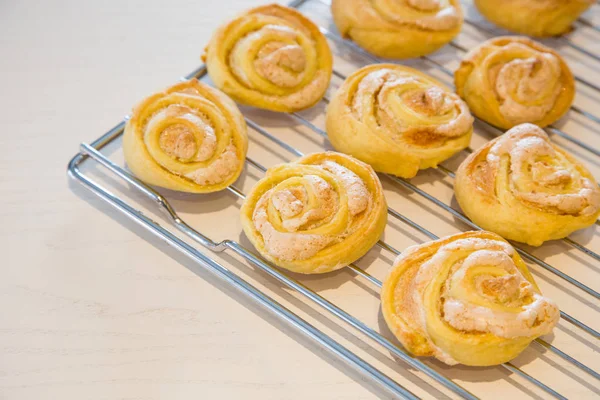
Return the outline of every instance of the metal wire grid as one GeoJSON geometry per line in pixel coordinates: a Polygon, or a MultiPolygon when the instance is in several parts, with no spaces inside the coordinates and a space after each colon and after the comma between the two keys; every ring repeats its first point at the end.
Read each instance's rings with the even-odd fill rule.
{"type": "MultiPolygon", "coordinates": [[[[271,265],[255,253],[233,240],[214,241],[184,222],[163,195],[158,193],[102,154],[100,150],[123,134],[124,121],[91,144],[82,144],[79,153],[70,161],[68,169],[69,175],[80,182],[94,193],[147,229],[225,280],[230,284],[285,320],[330,351],[398,397],[414,399],[416,395],[376,368],[228,269],[211,259],[146,216],[142,212],[84,174],[79,167],[86,161],[91,158],[128,183],[138,191],[156,203],[166,214],[177,229],[210,251],[218,253],[229,250],[242,257],[267,274],[321,307],[354,329],[365,335],[411,367],[420,371],[462,398],[473,399],[477,397],[420,360],[412,357],[402,348],[292,277],[271,265]]],[[[384,175],[392,182],[412,191],[458,219],[473,229],[481,229],[460,212],[414,185],[408,180],[389,175],[384,175]]],[[[519,246],[514,245],[522,256],[595,298],[600,300],[600,293],[543,261],[519,246]]],[[[600,380],[600,374],[576,359],[542,339],[536,339],[535,343],[542,348],[549,350],[596,380],[600,380]]],[[[249,127],[276,145],[296,156],[304,155],[299,150],[276,137],[250,118],[245,117],[249,127]]],[[[320,28],[326,37],[360,55],[370,62],[390,62],[373,56],[351,42],[326,29],[320,28]]],[[[504,363],[502,367],[520,376],[555,398],[564,399],[564,396],[511,363],[504,363]]],[[[438,239],[436,235],[396,210],[388,209],[389,215],[432,239],[438,239]]],[[[600,339],[600,333],[567,313],[561,311],[562,318],[596,339],[600,339]]],[[[551,127],[547,130],[562,137],[596,155],[600,155],[599,151],[555,127],[551,127]]],[[[291,113],[291,117],[325,139],[327,133],[299,113],[291,113]]],[[[377,288],[381,287],[381,281],[352,263],[348,268],[377,288]]],[[[600,255],[571,239],[565,237],[564,242],[595,260],[600,260],[600,255]]],[[[421,57],[424,61],[451,77],[453,73],[443,65],[429,57],[421,57]]],[[[401,253],[393,246],[380,240],[376,245],[396,256],[401,253]]],[[[206,75],[206,68],[202,65],[184,79],[201,78],[206,75]]],[[[572,107],[574,111],[595,122],[600,122],[599,118],[577,107],[572,107]]],[[[249,156],[245,162],[262,173],[267,169],[249,156]]],[[[240,199],[245,199],[245,194],[233,184],[227,189],[240,199]]],[[[578,76],[578,81],[600,92],[600,88],[578,76]]],[[[454,172],[440,165],[439,170],[454,179],[454,172]]],[[[310,0],[295,0],[290,6],[299,7],[310,0]]],[[[600,30],[587,20],[579,19],[581,24],[600,30]]],[[[484,31],[487,29],[468,19],[466,22],[484,31]]],[[[335,69],[333,74],[342,80],[347,77],[335,69]]],[[[455,41],[450,45],[461,51],[466,50],[455,41]]],[[[561,39],[579,51],[580,47],[563,38],[561,39]]],[[[582,54],[590,54],[600,62],[599,58],[581,47],[582,54]]],[[[323,101],[330,102],[326,96],[323,101]]]]}

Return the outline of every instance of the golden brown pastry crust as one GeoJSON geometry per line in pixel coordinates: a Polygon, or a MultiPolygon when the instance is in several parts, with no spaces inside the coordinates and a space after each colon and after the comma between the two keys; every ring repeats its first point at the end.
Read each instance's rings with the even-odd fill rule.
{"type": "Polygon", "coordinates": [[[574,99],[575,85],[573,76],[567,64],[557,52],[539,43],[524,37],[514,36],[505,36],[491,39],[483,43],[466,54],[455,74],[455,84],[457,93],[465,100],[474,114],[483,120],[500,128],[508,129],[521,123],[530,122],[542,127],[551,124],[563,116],[569,109],[574,99]]]}
{"type": "Polygon", "coordinates": [[[304,109],[312,106],[322,98],[328,87],[332,72],[332,55],[326,40],[316,25],[297,11],[287,7],[272,4],[251,9],[220,27],[213,36],[206,50],[204,58],[206,62],[209,74],[216,86],[240,103],[275,111],[288,112],[304,109]]]}
{"type": "Polygon", "coordinates": [[[402,59],[422,56],[433,52],[450,42],[461,31],[463,17],[460,0],[332,0],[332,12],[334,21],[342,36],[350,38],[360,46],[372,53],[381,57],[396,59],[402,59]]]}
{"type": "Polygon", "coordinates": [[[414,69],[394,64],[375,64],[360,69],[349,76],[333,97],[327,109],[326,124],[329,139],[336,150],[349,154],[373,166],[376,171],[389,173],[406,178],[414,177],[419,169],[433,167],[469,145],[473,120],[465,103],[455,94],[434,79],[414,69]]]}
{"type": "Polygon", "coordinates": [[[379,179],[371,167],[349,156],[333,152],[310,154],[290,163],[278,165],[268,169],[264,178],[255,185],[247,197],[241,209],[242,226],[246,235],[261,255],[274,264],[292,271],[307,274],[325,273],[342,268],[362,257],[379,239],[383,232],[387,219],[387,206],[379,179]]]}
{"type": "Polygon", "coordinates": [[[488,143],[470,155],[457,170],[455,184],[455,195],[462,209],[471,220],[483,228],[497,233],[506,238],[537,246],[548,240],[563,238],[574,231],[594,224],[600,213],[600,190],[593,176],[580,162],[563,150],[552,144],[544,131],[532,124],[524,124],[513,128],[501,136],[488,143]]]}
{"type": "Polygon", "coordinates": [[[558,307],[550,300],[542,296],[527,267],[514,249],[499,236],[490,232],[478,231],[457,234],[406,249],[395,261],[381,291],[382,312],[389,327],[406,349],[417,356],[433,356],[450,365],[459,364],[474,366],[497,365],[515,358],[536,337],[550,332],[560,317],[558,307]]]}
{"type": "Polygon", "coordinates": [[[124,154],[129,168],[138,177],[147,183],[178,191],[197,193],[206,193],[222,190],[235,181],[242,171],[247,150],[247,133],[244,118],[233,101],[220,91],[193,79],[189,81],[177,84],[150,96],[137,105],[126,125],[123,141],[124,154]]]}
{"type": "Polygon", "coordinates": [[[479,11],[489,20],[495,24],[510,31],[531,36],[542,37],[560,35],[571,30],[571,24],[596,1],[593,0],[475,0],[474,2],[479,11]]]}

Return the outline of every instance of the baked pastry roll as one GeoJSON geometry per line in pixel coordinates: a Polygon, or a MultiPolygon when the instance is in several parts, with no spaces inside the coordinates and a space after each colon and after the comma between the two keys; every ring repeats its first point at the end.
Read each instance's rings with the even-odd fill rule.
{"type": "Polygon", "coordinates": [[[183,192],[202,193],[214,192],[224,189],[238,178],[243,168],[247,149],[247,131],[244,119],[234,102],[223,93],[194,79],[189,81],[177,84],[161,92],[151,95],[135,107],[131,116],[126,125],[123,141],[123,148],[128,167],[137,177],[149,184],[183,192]]]}
{"type": "Polygon", "coordinates": [[[551,124],[563,116],[569,109],[574,99],[575,87],[573,76],[567,64],[557,52],[541,44],[524,37],[512,36],[505,36],[491,39],[483,43],[466,54],[455,74],[455,84],[457,92],[467,103],[474,114],[483,120],[497,127],[507,129],[519,124],[527,122],[533,123],[541,127],[551,124]]]}
{"type": "Polygon", "coordinates": [[[332,0],[332,12],[334,21],[342,36],[349,38],[368,51],[378,56],[386,58],[399,59],[418,57],[434,52],[448,43],[460,33],[463,21],[463,15],[459,0],[332,0]]]}
{"type": "Polygon", "coordinates": [[[495,24],[510,31],[531,36],[543,37],[560,35],[571,30],[571,24],[586,10],[593,4],[596,0],[504,0],[500,1],[494,0],[474,0],[475,4],[479,11],[489,20],[495,24]]]}
{"type": "Polygon", "coordinates": [[[552,144],[544,131],[532,124],[524,124],[513,128],[474,152],[462,163],[457,171],[454,187],[456,198],[462,209],[471,220],[483,228],[499,234],[505,238],[537,246],[548,240],[563,238],[574,231],[593,225],[600,214],[600,190],[593,176],[580,162],[563,150],[552,144]]]}
{"type": "Polygon", "coordinates": [[[377,64],[362,68],[349,76],[333,97],[327,109],[326,123],[329,140],[337,150],[351,155],[373,166],[376,171],[388,173],[407,178],[415,177],[419,169],[433,167],[469,145],[473,128],[473,119],[466,104],[455,94],[434,79],[412,68],[391,64],[377,64]]]}
{"type": "Polygon", "coordinates": [[[310,107],[321,99],[328,87],[332,72],[332,56],[326,40],[316,25],[294,9],[273,4],[252,9],[220,27],[213,36],[208,46],[204,57],[209,74],[214,84],[238,102],[265,109],[283,112],[292,112],[310,107]]]}
{"type": "Polygon", "coordinates": [[[553,301],[542,295],[526,265],[510,244],[492,232],[479,231],[461,233],[409,248],[397,257],[381,291],[382,313],[389,328],[408,351],[417,356],[432,356],[449,365],[462,364],[469,366],[491,366],[509,361],[516,357],[537,337],[550,333],[560,317],[559,309],[553,301]]]}
{"type": "Polygon", "coordinates": [[[264,178],[258,181],[247,197],[241,209],[242,226],[246,235],[262,256],[274,264],[292,271],[307,274],[325,273],[342,268],[362,257],[381,237],[387,221],[387,207],[380,181],[371,167],[349,156],[333,152],[326,152],[307,155],[293,162],[272,167],[268,169],[264,178]]]}

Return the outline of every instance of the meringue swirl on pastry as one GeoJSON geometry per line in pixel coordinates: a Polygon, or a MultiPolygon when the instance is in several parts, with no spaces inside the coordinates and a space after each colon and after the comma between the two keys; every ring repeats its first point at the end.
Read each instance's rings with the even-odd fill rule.
{"type": "Polygon", "coordinates": [[[326,122],[329,139],[335,148],[372,165],[376,171],[389,173],[407,178],[415,176],[419,169],[433,167],[469,145],[472,132],[473,119],[466,104],[456,95],[429,76],[408,67],[390,64],[378,64],[365,67],[350,75],[334,96],[327,110],[326,122]]]}
{"type": "Polygon", "coordinates": [[[293,9],[273,4],[252,9],[219,28],[213,36],[206,50],[205,58],[210,77],[218,87],[240,103],[275,111],[289,112],[308,108],[320,100],[328,87],[332,72],[332,56],[325,38],[314,24],[297,11],[293,9]]]}
{"type": "Polygon", "coordinates": [[[311,154],[296,161],[271,168],[266,172],[266,176],[255,185],[244,204],[241,212],[244,231],[254,245],[265,258],[277,265],[296,272],[305,273],[324,273],[344,267],[364,255],[377,241],[381,235],[387,219],[386,204],[378,178],[370,167],[348,156],[332,152],[311,154]]]}
{"type": "Polygon", "coordinates": [[[467,54],[455,74],[455,83],[457,92],[468,104],[474,114],[485,121],[497,127],[508,129],[518,124],[528,122],[543,127],[556,121],[566,113],[572,104],[574,96],[574,79],[568,66],[559,54],[547,47],[523,37],[498,37],[485,42],[467,54]]]}
{"type": "Polygon", "coordinates": [[[568,153],[552,144],[544,131],[533,124],[524,124],[513,128],[470,155],[461,165],[456,173],[455,190],[456,197],[465,214],[477,224],[506,238],[536,246],[547,240],[563,238],[576,230],[592,225],[600,214],[600,190],[595,180],[588,170],[568,153]]]}
{"type": "Polygon", "coordinates": [[[213,192],[223,189],[236,180],[242,171],[247,148],[247,134],[244,119],[233,101],[221,92],[195,80],[191,80],[173,86],[162,92],[152,95],[136,106],[126,126],[123,146],[127,164],[134,174],[147,183],[175,190],[199,193],[213,192]]]}
{"type": "Polygon", "coordinates": [[[510,31],[526,35],[542,37],[554,36],[569,32],[572,24],[582,13],[595,3],[595,0],[505,0],[501,1],[493,0],[475,0],[474,2],[479,11],[489,20],[497,25],[510,31]]]}
{"type": "Polygon", "coordinates": [[[463,20],[462,12],[459,0],[332,0],[332,11],[335,23],[343,36],[348,37],[367,50],[379,56],[389,58],[408,58],[422,56],[433,52],[451,41],[460,31],[463,20]]]}
{"type": "Polygon", "coordinates": [[[389,327],[406,348],[417,356],[434,356],[448,365],[461,364],[475,366],[497,365],[509,361],[517,356],[537,337],[550,333],[560,317],[559,309],[553,301],[542,295],[523,261],[512,247],[500,237],[490,232],[480,231],[462,233],[406,249],[395,261],[392,269],[383,286],[381,295],[383,315],[389,327]]]}

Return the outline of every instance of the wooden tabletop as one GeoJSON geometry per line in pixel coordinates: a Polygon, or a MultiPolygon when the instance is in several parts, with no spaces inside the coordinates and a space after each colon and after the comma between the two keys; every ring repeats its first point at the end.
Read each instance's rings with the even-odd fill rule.
{"type": "MultiPolygon", "coordinates": [[[[0,399],[357,399],[390,398],[386,393],[276,317],[267,312],[67,178],[66,167],[81,142],[91,142],[113,126],[142,98],[171,84],[201,64],[200,56],[211,34],[220,23],[247,8],[266,2],[262,0],[193,0],[15,1],[0,1],[0,175],[0,240],[4,261],[0,269],[0,399]]],[[[216,259],[385,372],[420,397],[441,398],[450,393],[394,359],[385,349],[373,350],[362,337],[229,253],[216,259]]],[[[169,194],[169,199],[192,225],[218,239],[231,238],[249,246],[238,221],[240,201],[229,193],[200,197],[169,194]]],[[[305,278],[301,281],[390,338],[379,313],[378,289],[346,270],[325,276],[305,278]]],[[[531,346],[514,364],[572,398],[592,398],[598,395],[598,383],[552,354],[531,346]]],[[[502,369],[451,368],[432,360],[427,364],[484,398],[545,398],[547,394],[502,369]]],[[[465,226],[427,201],[384,180],[388,204],[439,235],[465,230],[465,226]]],[[[599,302],[534,264],[531,269],[543,291],[556,300],[560,308],[599,331],[599,302]]],[[[530,251],[598,291],[598,264],[563,243],[553,242],[530,251]]],[[[598,342],[563,321],[548,341],[599,371],[598,342]]],[[[322,150],[325,141],[284,116],[277,120],[269,113],[252,115],[276,135],[305,152],[322,150]]],[[[423,171],[412,182],[452,205],[452,180],[435,171],[423,171]]],[[[268,166],[294,158],[253,131],[249,154],[268,166]]],[[[384,240],[401,250],[428,238],[397,221],[390,221],[384,240]]],[[[598,127],[572,114],[558,126],[598,149],[598,127]]],[[[563,44],[560,48],[578,75],[599,83],[597,65],[563,44]]],[[[373,251],[357,264],[383,280],[393,258],[386,252],[373,251]]],[[[600,159],[555,136],[554,140],[581,158],[596,176],[600,176],[600,159]]],[[[598,96],[578,83],[577,104],[598,115],[598,96]]],[[[600,231],[596,226],[571,237],[600,253],[600,231]]],[[[348,57],[348,50],[334,49],[337,69],[347,74],[356,69],[358,57],[348,57]]],[[[326,7],[315,2],[302,10],[333,30],[326,7]]],[[[467,25],[457,42],[470,49],[486,37],[467,25]]],[[[132,190],[98,170],[89,172],[124,197],[132,190]]],[[[457,68],[460,53],[448,46],[435,56],[450,69],[457,68]]],[[[600,54],[600,34],[587,29],[576,38],[600,54]]],[[[238,183],[245,192],[261,174],[250,168],[238,183]]],[[[104,152],[123,166],[119,140],[104,152]]],[[[477,147],[494,136],[478,128],[471,147],[477,147]]],[[[163,223],[142,200],[139,207],[163,223]]],[[[310,112],[317,125],[323,126],[322,114],[310,112]]],[[[438,71],[426,70],[448,83],[452,81],[438,71]]],[[[600,25],[598,9],[588,17],[600,25]]],[[[456,168],[459,156],[448,167],[456,168]]]]}

